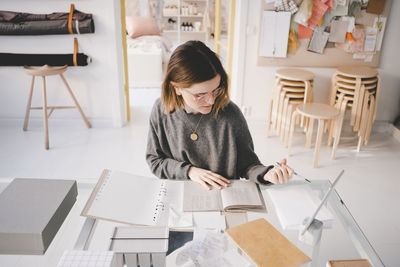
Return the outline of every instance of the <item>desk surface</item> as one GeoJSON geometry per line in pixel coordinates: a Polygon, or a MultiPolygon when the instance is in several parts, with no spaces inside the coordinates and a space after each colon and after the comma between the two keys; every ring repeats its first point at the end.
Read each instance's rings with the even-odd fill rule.
{"type": "MultiPolygon", "coordinates": [[[[28,255],[0,255],[0,266],[8,266],[12,267],[23,266],[37,267],[56,266],[64,251],[71,250],[84,247],[89,250],[107,250],[109,246],[109,238],[112,234],[116,223],[101,221],[95,222],[79,215],[84,206],[91,192],[96,183],[78,183],[78,199],[48,249],[45,255],[38,256],[28,255]],[[94,222],[96,227],[92,227],[94,222]]],[[[367,258],[375,266],[384,266],[382,262],[346,207],[344,203],[335,190],[328,199],[328,207],[334,216],[333,228],[323,230],[320,250],[318,259],[313,259],[315,266],[325,266],[327,260],[334,259],[367,258]]],[[[262,216],[305,253],[311,257],[312,253],[312,247],[303,243],[298,240],[298,231],[294,230],[283,230],[280,224],[274,208],[269,198],[265,199],[268,212],[262,216]]],[[[311,185],[321,199],[331,184],[327,181],[313,181],[311,185]]],[[[0,182],[0,192],[4,189],[7,184],[6,182],[0,182]]],[[[255,215],[252,213],[247,213],[247,219],[252,220],[255,215]]],[[[167,256],[167,266],[173,266],[167,256]]],[[[295,183],[301,183],[303,182],[291,181],[295,183]]],[[[261,188],[263,191],[266,187],[261,188]]]]}

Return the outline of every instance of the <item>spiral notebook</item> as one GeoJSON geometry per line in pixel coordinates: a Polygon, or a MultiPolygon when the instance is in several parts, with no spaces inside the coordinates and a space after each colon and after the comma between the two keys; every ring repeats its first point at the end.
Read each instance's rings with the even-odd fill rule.
{"type": "Polygon", "coordinates": [[[168,211],[165,201],[167,193],[166,181],[155,178],[138,176],[122,172],[109,170],[105,169],[98,181],[81,214],[82,216],[122,223],[138,225],[166,225],[168,221],[168,211]]]}

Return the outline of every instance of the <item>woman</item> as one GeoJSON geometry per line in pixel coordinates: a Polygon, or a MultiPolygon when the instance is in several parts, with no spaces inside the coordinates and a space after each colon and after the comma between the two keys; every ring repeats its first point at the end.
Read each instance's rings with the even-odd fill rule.
{"type": "Polygon", "coordinates": [[[177,48],[171,56],[162,88],[162,98],[156,101],[151,114],[147,148],[146,159],[153,173],[160,178],[167,179],[190,179],[199,183],[208,189],[227,187],[231,179],[246,178],[262,184],[273,183],[286,183],[291,177],[294,171],[286,165],[286,159],[282,160],[280,166],[263,166],[254,151],[253,142],[244,117],[239,108],[229,100],[227,75],[215,53],[199,41],[188,41],[177,48]]]}

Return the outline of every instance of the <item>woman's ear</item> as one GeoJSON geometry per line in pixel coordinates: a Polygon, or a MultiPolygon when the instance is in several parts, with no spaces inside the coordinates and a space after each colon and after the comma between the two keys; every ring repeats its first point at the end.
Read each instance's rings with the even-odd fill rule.
{"type": "Polygon", "coordinates": [[[173,87],[175,91],[176,95],[182,95],[182,88],[175,86],[173,86],[173,87]]]}

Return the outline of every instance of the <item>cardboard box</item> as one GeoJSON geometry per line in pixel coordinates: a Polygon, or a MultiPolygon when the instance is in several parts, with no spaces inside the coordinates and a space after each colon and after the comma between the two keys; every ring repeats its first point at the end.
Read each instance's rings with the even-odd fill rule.
{"type": "Polygon", "coordinates": [[[0,195],[0,254],[44,254],[75,202],[77,195],[77,185],[75,180],[30,179],[22,179],[16,178],[8,185],[0,195]]]}

